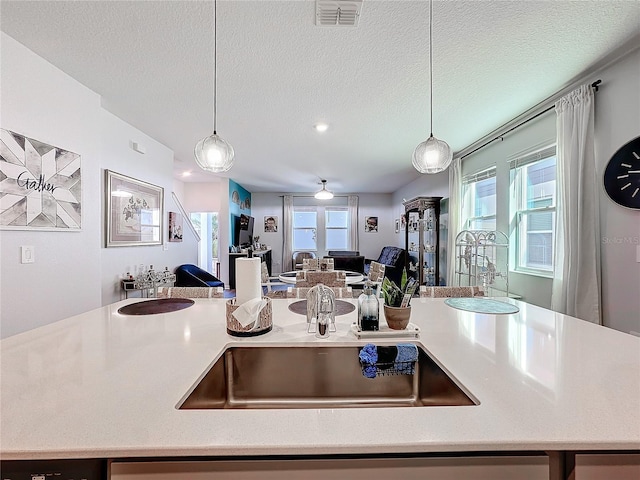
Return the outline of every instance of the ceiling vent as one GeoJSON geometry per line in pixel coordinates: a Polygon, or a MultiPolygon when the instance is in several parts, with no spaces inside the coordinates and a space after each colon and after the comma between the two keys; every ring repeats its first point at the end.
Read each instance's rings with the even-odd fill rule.
{"type": "Polygon", "coordinates": [[[316,26],[339,26],[354,27],[358,25],[362,4],[362,0],[336,0],[332,1],[328,0],[316,0],[316,26]]]}

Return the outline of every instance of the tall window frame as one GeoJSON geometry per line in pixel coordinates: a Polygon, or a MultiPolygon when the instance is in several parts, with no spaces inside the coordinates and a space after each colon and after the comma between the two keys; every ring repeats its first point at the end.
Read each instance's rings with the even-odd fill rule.
{"type": "Polygon", "coordinates": [[[293,250],[313,251],[317,253],[329,250],[350,250],[350,239],[349,230],[350,226],[349,211],[348,206],[294,206],[293,219],[293,250]]]}
{"type": "Polygon", "coordinates": [[[557,173],[556,145],[553,144],[510,161],[510,209],[513,225],[514,253],[511,257],[511,268],[517,272],[547,277],[553,277],[555,268],[555,261],[556,236],[555,221],[557,202],[557,187],[556,183],[557,173]]]}
{"type": "Polygon", "coordinates": [[[318,251],[318,213],[316,208],[307,206],[299,207],[294,206],[293,217],[293,238],[292,245],[294,251],[302,250],[307,251],[318,251]]]}
{"type": "Polygon", "coordinates": [[[325,217],[324,232],[324,245],[327,250],[350,250],[350,241],[349,230],[350,224],[348,207],[331,206],[324,208],[325,217]]]}
{"type": "Polygon", "coordinates": [[[462,180],[462,224],[464,230],[496,230],[497,212],[496,171],[496,166],[492,166],[474,174],[464,176],[462,180]]]}

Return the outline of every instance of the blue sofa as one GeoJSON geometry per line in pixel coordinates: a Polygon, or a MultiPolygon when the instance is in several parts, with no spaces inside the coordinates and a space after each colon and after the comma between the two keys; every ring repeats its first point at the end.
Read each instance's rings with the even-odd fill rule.
{"type": "Polygon", "coordinates": [[[384,246],[378,258],[374,260],[370,259],[365,259],[365,274],[368,274],[371,261],[375,261],[385,265],[385,276],[396,283],[399,287],[401,281],[403,268],[405,270],[407,261],[406,254],[406,250],[402,248],[393,246],[384,246]]]}
{"type": "Polygon", "coordinates": [[[224,287],[224,283],[210,273],[192,264],[184,264],[177,267],[175,271],[176,277],[176,281],[175,286],[184,287],[224,287]]]}

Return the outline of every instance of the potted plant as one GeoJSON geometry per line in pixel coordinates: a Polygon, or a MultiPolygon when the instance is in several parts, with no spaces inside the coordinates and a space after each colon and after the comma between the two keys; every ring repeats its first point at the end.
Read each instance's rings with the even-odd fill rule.
{"type": "Polygon", "coordinates": [[[381,286],[381,290],[384,298],[384,309],[385,319],[390,329],[402,330],[406,328],[409,322],[411,311],[410,301],[417,287],[417,281],[412,278],[408,280],[406,269],[403,269],[400,286],[386,277],[384,278],[381,286]]]}

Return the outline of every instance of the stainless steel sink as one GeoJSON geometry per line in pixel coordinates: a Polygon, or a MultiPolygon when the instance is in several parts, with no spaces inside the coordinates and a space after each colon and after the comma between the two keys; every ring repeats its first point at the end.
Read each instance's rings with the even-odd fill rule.
{"type": "Polygon", "coordinates": [[[415,407],[473,405],[477,404],[424,350],[418,347],[419,358],[415,365],[415,373],[411,375],[388,375],[366,378],[363,374],[358,358],[360,346],[303,346],[299,347],[231,347],[210,367],[182,399],[177,408],[182,409],[336,408],[359,407],[415,407]]]}

